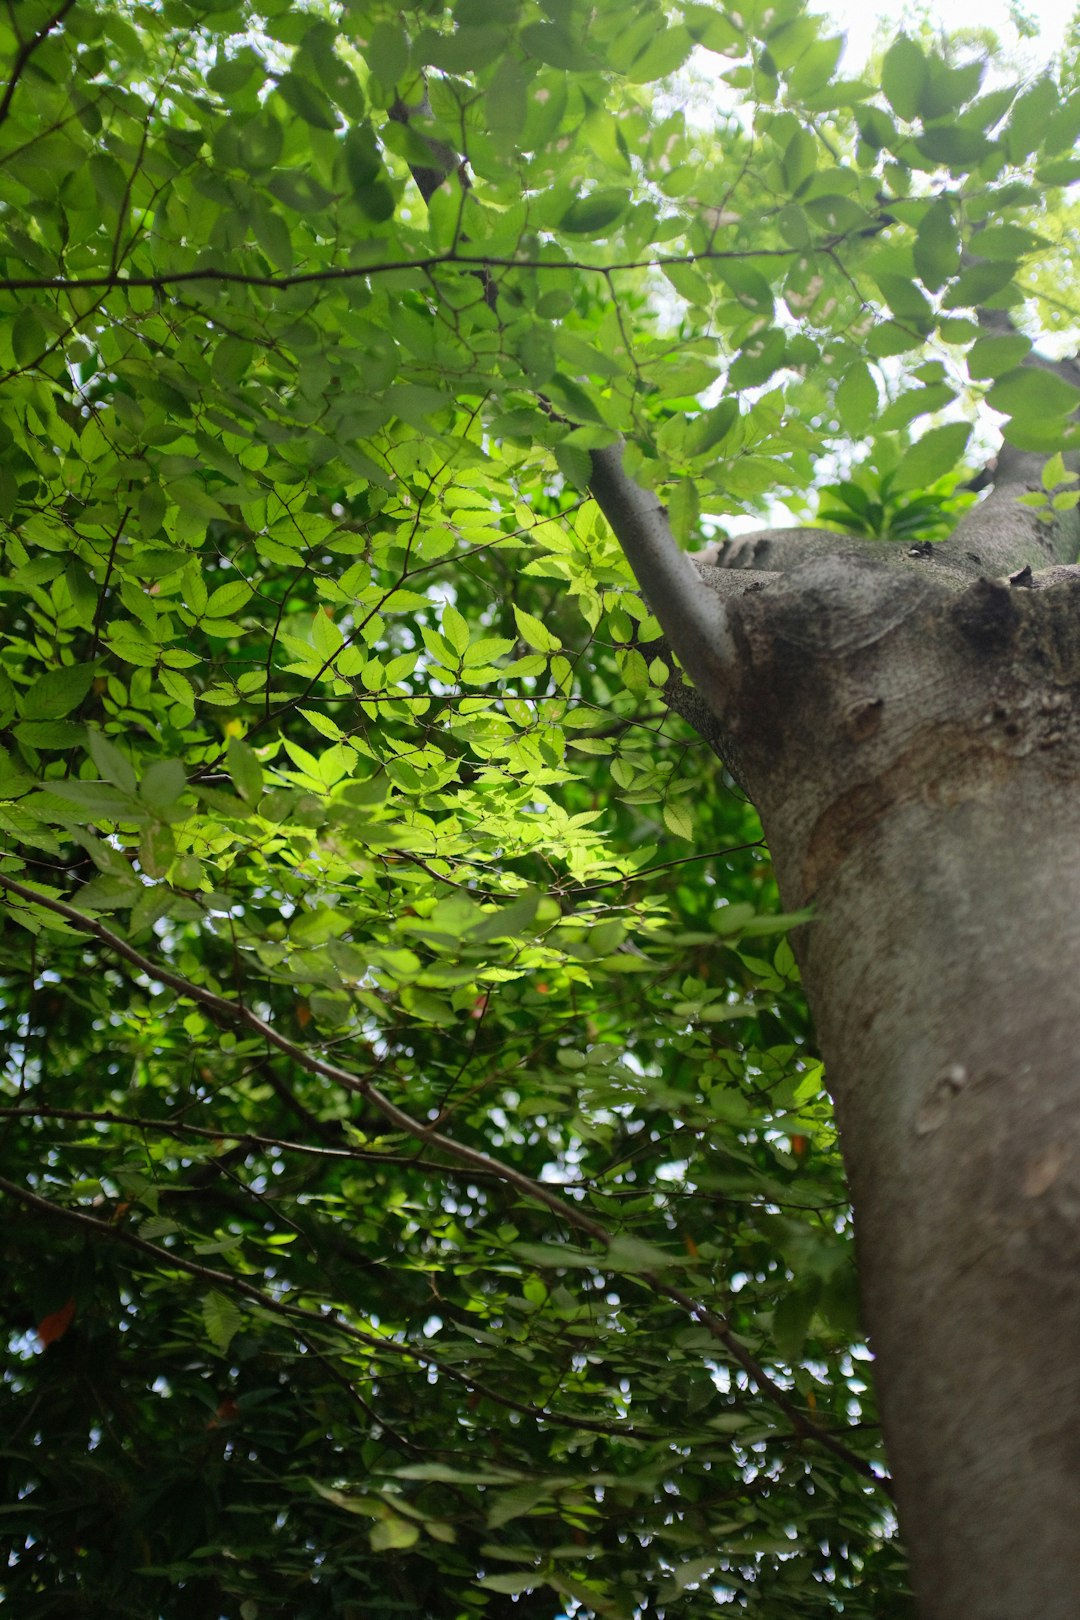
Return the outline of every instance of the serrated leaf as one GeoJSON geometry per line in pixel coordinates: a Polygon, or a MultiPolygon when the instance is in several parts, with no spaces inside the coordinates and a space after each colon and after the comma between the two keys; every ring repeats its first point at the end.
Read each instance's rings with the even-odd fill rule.
{"type": "Polygon", "coordinates": [[[564,478],[572,487],[584,493],[588,490],[592,473],[591,459],[588,451],[580,446],[561,441],[554,448],[555,460],[564,478]]]}
{"type": "Polygon", "coordinates": [[[547,1500],[551,1494],[550,1486],[545,1483],[523,1482],[503,1491],[490,1492],[491,1501],[487,1514],[488,1528],[495,1529],[531,1511],[539,1502],[547,1500]]]}
{"type": "Polygon", "coordinates": [[[203,1321],[210,1343],[222,1353],[227,1351],[234,1336],[243,1327],[243,1317],[239,1308],[232,1299],[216,1290],[211,1290],[203,1297],[202,1308],[203,1321]]]}
{"type": "Polygon", "coordinates": [[[649,687],[648,667],[642,654],[636,647],[619,652],[618,659],[621,676],[627,690],[642,695],[649,687]]]}
{"type": "Polygon", "coordinates": [[[1043,469],[1041,480],[1044,491],[1055,490],[1058,486],[1075,482],[1080,477],[1080,473],[1074,472],[1066,468],[1062,454],[1059,450],[1049,457],[1043,469]]]}
{"type": "Polygon", "coordinates": [[[226,619],[246,605],[253,593],[251,588],[245,581],[234,581],[216,588],[210,595],[203,611],[208,618],[226,619]]]}
{"type": "Polygon", "coordinates": [[[696,482],[689,478],[683,478],[675,485],[668,498],[668,520],[672,532],[681,545],[685,546],[696,532],[700,521],[700,501],[696,482]]]}
{"type": "Polygon", "coordinates": [[[320,88],[299,73],[286,73],[278,80],[277,92],[293,111],[311,126],[325,130],[336,130],[339,120],[338,115],[331,101],[320,88]]]}
{"type": "Polygon", "coordinates": [[[53,750],[69,750],[85,743],[85,728],[80,724],[67,720],[23,721],[14,726],[14,734],[19,741],[38,749],[53,750]]]}
{"type": "Polygon", "coordinates": [[[513,604],[513,611],[519,635],[529,646],[542,653],[551,653],[559,650],[562,642],[535,616],[513,604]]]}
{"type": "Polygon", "coordinates": [[[162,687],[176,702],[181,703],[189,707],[193,707],[195,702],[195,694],[194,689],[186,677],[174,671],[164,668],[159,671],[158,678],[162,687]]]}
{"type": "Polygon", "coordinates": [[[176,856],[175,841],[170,827],[161,822],[153,822],[144,829],[139,844],[139,862],[145,872],[152,877],[164,877],[176,856]]]}
{"type": "Polygon", "coordinates": [[[442,633],[449,645],[460,657],[469,646],[470,634],[468,623],[460,612],[451,604],[445,604],[440,621],[442,633]]]}
{"type": "Polygon", "coordinates": [[[544,1584],[544,1576],[536,1570],[530,1572],[486,1575],[477,1580],[476,1585],[483,1589],[503,1594],[515,1595],[531,1591],[544,1584]]]}
{"type": "Polygon", "coordinates": [[[784,361],[786,345],[786,334],[779,328],[768,328],[746,341],[732,365],[729,374],[729,381],[732,388],[741,389],[760,386],[767,382],[784,361]]]}
{"type": "Polygon", "coordinates": [[[684,445],[687,454],[691,456],[703,455],[723,441],[734,428],[739,418],[738,402],[732,398],[725,398],[715,406],[703,412],[688,423],[685,434],[684,445]]]}
{"type": "Polygon", "coordinates": [[[1010,163],[1019,163],[1039,149],[1046,133],[1048,121],[1060,104],[1060,95],[1057,85],[1047,76],[1043,76],[1016,98],[1001,138],[1010,163]]]}
{"type": "Polygon", "coordinates": [[[36,720],[56,719],[67,715],[77,708],[87,695],[93,682],[95,673],[94,666],[89,664],[63,666],[40,676],[22,695],[20,708],[24,718],[36,720]]]}
{"type": "Polygon", "coordinates": [[[978,257],[993,260],[1017,261],[1036,251],[1045,251],[1050,245],[1046,238],[1033,231],[1012,223],[990,224],[972,236],[970,243],[970,251],[978,257]]]}
{"type": "Polygon", "coordinates": [[[614,1237],[608,1246],[605,1259],[607,1267],[616,1271],[630,1273],[648,1272],[665,1269],[685,1261],[685,1256],[674,1255],[647,1241],[625,1234],[619,1234],[614,1237]]]}
{"type": "Polygon", "coordinates": [[[322,735],[335,742],[341,742],[347,735],[336,722],[318,710],[305,707],[301,707],[298,712],[322,735]]]}
{"type": "Polygon", "coordinates": [[[663,820],[668,829],[675,835],[688,841],[693,839],[693,824],[689,812],[682,803],[674,801],[663,805],[663,820]]]}

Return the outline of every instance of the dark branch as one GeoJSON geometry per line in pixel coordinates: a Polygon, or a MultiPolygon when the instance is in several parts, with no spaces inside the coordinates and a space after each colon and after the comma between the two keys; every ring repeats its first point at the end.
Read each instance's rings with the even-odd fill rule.
{"type": "Polygon", "coordinates": [[[34,53],[47,37],[59,24],[75,4],[75,0],[65,0],[55,14],[45,22],[38,32],[25,41],[15,58],[10,76],[0,103],[0,126],[6,121],[16,89],[23,73],[34,53]]]}
{"type": "Polygon", "coordinates": [[[427,270],[456,265],[475,272],[487,269],[526,269],[543,271],[588,273],[606,277],[615,273],[705,262],[725,262],[744,259],[787,258],[810,250],[762,249],[754,252],[738,250],[709,250],[683,255],[660,255],[645,259],[596,264],[567,259],[554,263],[548,259],[466,254],[454,250],[396,260],[376,260],[362,265],[333,266],[320,270],[278,275],[240,272],[214,267],[140,275],[113,273],[82,277],[46,276],[0,278],[0,291],[45,290],[62,291],[135,288],[162,290],[186,283],[204,283],[284,290],[304,285],[345,281],[404,270],[427,270]]]}

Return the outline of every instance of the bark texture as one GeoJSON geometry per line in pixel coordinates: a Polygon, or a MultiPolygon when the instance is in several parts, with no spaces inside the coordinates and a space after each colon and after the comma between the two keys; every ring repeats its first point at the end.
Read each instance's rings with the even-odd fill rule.
{"type": "Polygon", "coordinates": [[[958,592],[883,568],[827,560],[796,571],[784,591],[743,597],[729,612],[742,651],[743,701],[733,728],[742,776],[760,809],[787,907],[814,906],[816,917],[796,942],[836,1104],[853,1197],[864,1299],[886,1436],[921,1614],[929,1620],[1065,1620],[1078,1612],[1075,1561],[1080,1504],[1080,578],[1069,576],[1040,591],[982,580],[958,592]]]}
{"type": "Polygon", "coordinates": [[[922,1620],[1073,1620],[1080,1608],[1075,1562],[1080,1528],[1080,573],[1074,522],[1043,529],[1015,497],[1038,480],[1039,460],[1005,449],[992,494],[931,554],[813,538],[805,563],[790,530],[734,550],[717,590],[723,633],[702,653],[700,607],[682,617],[678,595],[652,607],[718,718],[724,756],[759,808],[787,909],[815,908],[796,944],[838,1114],[855,1211],[865,1314],[899,1509],[922,1620]]]}

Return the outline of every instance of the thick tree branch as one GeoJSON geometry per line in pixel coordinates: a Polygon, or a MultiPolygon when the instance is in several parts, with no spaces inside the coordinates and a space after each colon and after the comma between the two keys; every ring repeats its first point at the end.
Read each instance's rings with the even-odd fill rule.
{"type": "Polygon", "coordinates": [[[1027,567],[1036,572],[1056,564],[1072,564],[1080,550],[1080,512],[1059,513],[1051,524],[1043,523],[1031,508],[1017,503],[1020,495],[1041,490],[1041,474],[1047,458],[1042,453],[1021,451],[1005,442],[998,455],[993,487],[981,503],[963,515],[946,546],[962,553],[961,561],[977,560],[979,572],[984,575],[1011,575],[1027,567]]]}

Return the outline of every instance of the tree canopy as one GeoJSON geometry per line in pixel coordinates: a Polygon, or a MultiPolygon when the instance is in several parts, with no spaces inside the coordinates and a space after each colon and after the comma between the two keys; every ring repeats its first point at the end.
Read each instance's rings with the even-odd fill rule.
{"type": "Polygon", "coordinates": [[[20,1615],[295,1617],[710,1614],[888,1617],[911,1613],[859,1323],[850,1218],[823,1077],[757,816],[716,755],[612,531],[589,494],[593,453],[625,440],[625,464],[690,550],[775,517],[911,548],[935,543],[976,499],[993,431],[1050,459],[1030,503],[1047,516],[1072,508],[1080,381],[1039,367],[1036,343],[1073,325],[1080,96],[1074,55],[1019,81],[969,43],[903,35],[865,77],[840,75],[841,42],[795,0],[721,8],[710,0],[474,0],[400,6],[329,0],[18,0],[0,13],[0,519],[5,563],[0,703],[3,1067],[5,1596],[20,1615]]]}

